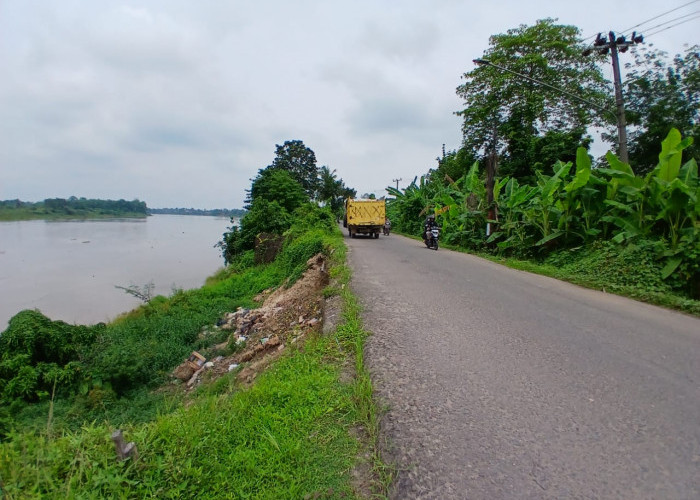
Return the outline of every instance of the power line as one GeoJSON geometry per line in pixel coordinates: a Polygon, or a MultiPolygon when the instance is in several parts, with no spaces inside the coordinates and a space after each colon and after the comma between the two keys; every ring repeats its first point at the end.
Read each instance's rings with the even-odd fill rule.
{"type": "MultiPolygon", "coordinates": [[[[675,8],[657,15],[653,17],[639,23],[627,29],[623,30],[612,30],[622,34],[628,33],[629,31],[662,17],[673,12],[698,2],[699,0],[693,0],[675,8]]],[[[584,42],[590,39],[596,38],[597,34],[594,34],[583,39],[582,41],[584,42]]],[[[655,29],[657,26],[650,28],[645,29],[655,29]]],[[[687,14],[692,16],[694,14],[687,14]]],[[[682,18],[683,16],[680,17],[676,19],[682,18]]],[[[672,22],[672,20],[666,22],[672,22]]]]}
{"type": "MultiPolygon", "coordinates": [[[[650,31],[676,21],[687,18],[690,16],[696,16],[697,18],[697,14],[700,14],[700,11],[696,11],[685,15],[674,18],[646,29],[650,31]]],[[[649,34],[646,35],[649,36],[649,34]]],[[[685,22],[687,21],[682,21],[685,22]]]]}
{"type": "Polygon", "coordinates": [[[700,14],[698,14],[693,17],[685,19],[685,20],[672,25],[656,31],[646,34],[646,37],[648,37],[662,32],[695,19],[700,18],[700,14]]]}
{"type": "Polygon", "coordinates": [[[700,0],[694,0],[675,8],[665,12],[657,15],[638,24],[622,31],[623,34],[631,30],[639,27],[661,17],[692,4],[696,3],[700,0]]]}

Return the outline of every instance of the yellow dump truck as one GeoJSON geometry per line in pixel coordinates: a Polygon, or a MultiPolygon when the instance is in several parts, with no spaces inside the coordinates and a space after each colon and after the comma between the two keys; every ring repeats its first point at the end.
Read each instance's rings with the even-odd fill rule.
{"type": "Polygon", "coordinates": [[[344,227],[348,229],[349,236],[354,238],[358,234],[363,234],[378,238],[386,219],[386,206],[384,200],[359,199],[348,198],[345,203],[344,227]]]}

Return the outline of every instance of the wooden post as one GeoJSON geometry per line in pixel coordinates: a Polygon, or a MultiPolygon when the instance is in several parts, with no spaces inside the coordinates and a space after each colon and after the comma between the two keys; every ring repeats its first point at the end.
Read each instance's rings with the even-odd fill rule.
{"type": "Polygon", "coordinates": [[[125,444],[122,430],[118,429],[112,433],[111,438],[115,445],[117,456],[119,461],[123,461],[130,458],[134,461],[138,460],[138,452],[136,446],[134,442],[130,442],[125,444]]]}

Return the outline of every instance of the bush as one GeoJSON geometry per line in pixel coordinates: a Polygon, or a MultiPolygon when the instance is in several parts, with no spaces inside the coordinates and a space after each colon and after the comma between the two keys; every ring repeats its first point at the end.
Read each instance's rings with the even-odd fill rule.
{"type": "Polygon", "coordinates": [[[85,326],[70,325],[62,321],[52,321],[37,310],[25,310],[15,315],[10,321],[8,327],[0,336],[0,397],[5,400],[21,399],[33,401],[50,394],[55,383],[61,390],[74,387],[80,373],[84,371],[83,358],[85,353],[101,333],[105,331],[105,325],[85,326]]]}
{"type": "Polygon", "coordinates": [[[659,246],[658,242],[641,240],[634,244],[620,245],[607,241],[598,241],[588,246],[557,252],[545,259],[545,263],[557,267],[564,273],[576,275],[582,280],[599,288],[605,288],[612,291],[623,287],[636,288],[647,291],[662,292],[671,292],[671,286],[663,280],[661,272],[663,264],[658,258],[659,246]]]}
{"type": "Polygon", "coordinates": [[[222,254],[227,264],[233,262],[237,256],[246,251],[254,249],[256,236],[261,233],[281,234],[291,226],[293,220],[290,214],[281,206],[277,202],[260,199],[253,203],[250,209],[240,221],[240,227],[234,225],[230,231],[224,234],[224,240],[218,243],[222,250],[222,254]]]}

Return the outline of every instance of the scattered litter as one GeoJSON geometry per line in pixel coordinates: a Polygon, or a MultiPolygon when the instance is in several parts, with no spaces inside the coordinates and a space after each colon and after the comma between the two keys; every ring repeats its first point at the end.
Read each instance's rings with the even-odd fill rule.
{"type": "Polygon", "coordinates": [[[233,363],[228,366],[228,371],[230,372],[237,368],[239,365],[237,363],[233,363]]]}
{"type": "Polygon", "coordinates": [[[195,351],[193,351],[190,356],[187,360],[187,363],[195,370],[199,370],[203,366],[207,359],[199,353],[195,351]]]}

